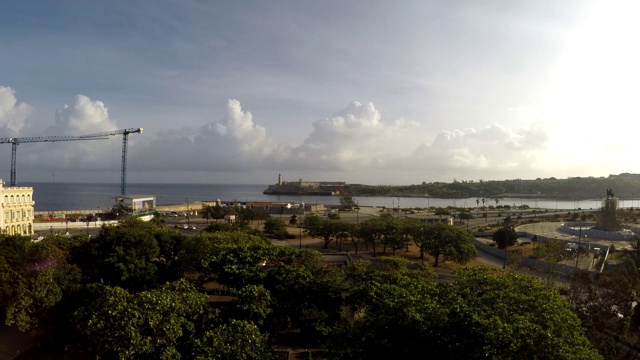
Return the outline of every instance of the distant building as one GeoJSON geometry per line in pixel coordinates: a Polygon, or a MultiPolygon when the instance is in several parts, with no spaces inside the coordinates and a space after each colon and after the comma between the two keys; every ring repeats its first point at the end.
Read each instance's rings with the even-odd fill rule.
{"type": "Polygon", "coordinates": [[[3,234],[12,235],[33,235],[34,232],[33,227],[34,212],[33,187],[4,187],[0,179],[0,195],[2,199],[2,210],[0,213],[0,228],[3,234]]]}
{"type": "Polygon", "coordinates": [[[283,202],[248,202],[244,205],[249,209],[256,210],[261,210],[265,211],[270,214],[304,214],[304,204],[294,204],[283,202]]]}
{"type": "Polygon", "coordinates": [[[431,216],[431,217],[422,218],[421,221],[430,224],[438,223],[440,222],[445,223],[449,225],[453,225],[454,223],[454,218],[449,216],[443,217],[435,217],[431,216]]]}
{"type": "Polygon", "coordinates": [[[124,195],[113,198],[115,199],[115,205],[113,206],[113,210],[118,216],[143,215],[154,212],[156,208],[156,201],[155,196],[149,195],[124,195]]]}
{"type": "Polygon", "coordinates": [[[300,179],[297,181],[283,181],[281,176],[279,173],[278,182],[274,185],[269,185],[267,189],[262,193],[267,194],[278,194],[309,195],[325,195],[329,196],[334,195],[338,195],[344,192],[347,185],[346,182],[306,181],[300,179]]]}

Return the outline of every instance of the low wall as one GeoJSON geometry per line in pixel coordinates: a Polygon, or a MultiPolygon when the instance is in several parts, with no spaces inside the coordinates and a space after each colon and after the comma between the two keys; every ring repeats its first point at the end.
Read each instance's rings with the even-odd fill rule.
{"type": "Polygon", "coordinates": [[[55,218],[66,218],[66,215],[70,214],[73,215],[82,214],[87,215],[91,214],[92,215],[103,213],[111,209],[88,209],[90,210],[84,209],[86,210],[71,210],[49,211],[34,211],[34,217],[36,218],[40,217],[47,218],[51,215],[55,218]]]}
{"type": "Polygon", "coordinates": [[[89,222],[88,227],[86,222],[58,222],[54,221],[40,222],[34,222],[34,231],[66,231],[66,229],[83,229],[87,228],[91,229],[98,228],[102,227],[102,225],[117,225],[119,221],[115,220],[111,220],[109,221],[95,221],[89,222]]]}
{"type": "MultiPolygon", "coordinates": [[[[556,271],[565,275],[571,274],[576,271],[575,267],[568,266],[563,264],[552,264],[525,257],[521,257],[521,264],[529,268],[536,269],[541,269],[545,270],[549,269],[552,265],[556,267],[556,271]]],[[[489,254],[498,258],[504,259],[504,249],[500,249],[484,244],[481,240],[474,239],[474,245],[481,250],[489,254]]],[[[507,251],[507,261],[511,258],[512,254],[507,251]]]]}
{"type": "Polygon", "coordinates": [[[607,231],[596,229],[589,229],[581,232],[577,232],[571,227],[590,227],[597,226],[597,223],[575,222],[565,222],[558,230],[564,233],[578,236],[582,234],[585,238],[589,237],[606,240],[629,240],[634,234],[632,230],[626,229],[619,231],[607,231]]]}

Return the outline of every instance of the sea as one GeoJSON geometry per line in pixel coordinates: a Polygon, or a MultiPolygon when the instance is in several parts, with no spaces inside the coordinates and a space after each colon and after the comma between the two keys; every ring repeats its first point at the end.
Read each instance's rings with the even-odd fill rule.
{"type": "MultiPolygon", "coordinates": [[[[127,185],[127,195],[155,195],[157,205],[183,204],[219,200],[226,202],[234,201],[245,202],[254,201],[287,202],[311,204],[339,205],[340,196],[264,195],[263,191],[267,188],[266,184],[247,185],[235,184],[156,184],[132,183],[127,185]]],[[[114,203],[114,198],[120,195],[120,183],[74,183],[52,182],[23,182],[18,185],[34,187],[35,211],[92,210],[109,209],[114,203]]],[[[412,208],[443,207],[451,206],[456,207],[475,208],[478,204],[482,206],[481,199],[473,198],[394,197],[382,197],[376,196],[366,197],[354,196],[353,198],[359,206],[372,206],[384,208],[412,208]]],[[[601,208],[602,199],[584,200],[573,200],[522,198],[499,198],[497,205],[509,205],[514,207],[524,205],[537,209],[562,210],[585,210],[601,208]]],[[[640,207],[640,199],[620,199],[619,208],[640,207]]],[[[495,199],[485,199],[485,205],[496,205],[495,199]]]]}

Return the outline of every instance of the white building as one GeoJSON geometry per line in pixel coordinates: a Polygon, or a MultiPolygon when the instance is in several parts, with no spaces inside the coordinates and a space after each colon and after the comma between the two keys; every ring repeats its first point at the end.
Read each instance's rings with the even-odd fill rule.
{"type": "Polygon", "coordinates": [[[2,200],[2,211],[0,211],[0,228],[3,234],[12,235],[33,235],[34,231],[33,224],[34,214],[33,187],[4,187],[0,179],[0,197],[2,200]]]}
{"type": "Polygon", "coordinates": [[[115,203],[113,210],[119,215],[117,216],[140,215],[149,214],[155,211],[156,207],[156,201],[155,196],[149,195],[123,195],[115,198],[115,203]]]}

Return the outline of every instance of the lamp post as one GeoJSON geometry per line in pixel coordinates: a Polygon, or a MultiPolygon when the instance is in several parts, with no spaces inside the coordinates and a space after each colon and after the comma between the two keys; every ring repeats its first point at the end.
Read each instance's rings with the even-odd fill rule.
{"type": "Polygon", "coordinates": [[[579,228],[578,244],[578,248],[576,250],[576,264],[575,266],[577,270],[579,267],[579,257],[581,245],[581,235],[582,225],[580,225],[579,228]]]}
{"type": "Polygon", "coordinates": [[[69,220],[67,219],[65,219],[66,227],[66,233],[68,233],[68,224],[69,220]]]}
{"type": "Polygon", "coordinates": [[[190,211],[189,210],[190,206],[189,208],[189,202],[188,198],[186,198],[187,208],[186,216],[187,220],[187,226],[190,227],[189,214],[190,211]]]}
{"type": "Polygon", "coordinates": [[[504,246],[503,265],[503,269],[506,269],[507,255],[507,250],[509,239],[509,228],[506,226],[505,225],[504,232],[504,246]]]}

